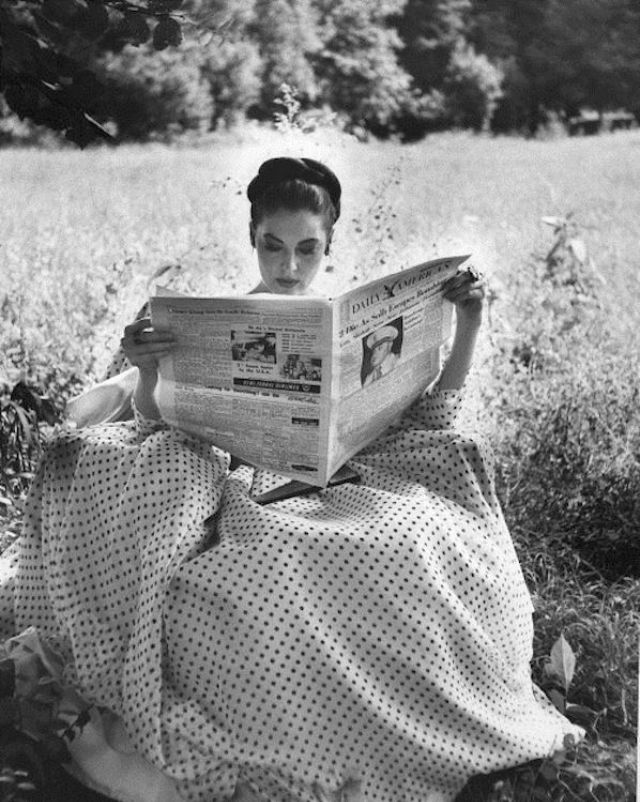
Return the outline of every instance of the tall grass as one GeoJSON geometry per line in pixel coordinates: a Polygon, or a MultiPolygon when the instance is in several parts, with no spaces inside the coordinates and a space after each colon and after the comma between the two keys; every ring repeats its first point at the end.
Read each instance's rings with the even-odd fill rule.
{"type": "Polygon", "coordinates": [[[540,142],[451,135],[432,137],[417,145],[361,144],[337,136],[312,138],[289,131],[214,140],[198,148],[132,147],[81,152],[1,151],[0,156],[1,370],[9,386],[21,378],[52,394],[58,403],[99,376],[124,324],[147,297],[149,276],[167,265],[175,287],[201,292],[246,291],[256,282],[255,260],[249,245],[244,187],[262,159],[279,153],[304,154],[329,161],[344,181],[343,211],[321,289],[331,294],[361,280],[440,254],[470,252],[487,275],[491,287],[487,323],[470,387],[465,420],[480,426],[493,442],[497,455],[499,492],[536,608],[534,677],[545,686],[548,654],[562,632],[576,655],[577,667],[567,698],[591,736],[557,771],[547,764],[533,778],[522,774],[500,779],[504,799],[629,800],[633,797],[633,756],[637,703],[637,639],[640,620],[640,412],[638,408],[638,291],[637,222],[640,218],[640,133],[540,142]],[[555,231],[541,218],[569,216],[575,222],[555,231]],[[577,238],[587,247],[587,255],[570,245],[577,238]],[[565,235],[560,248],[550,253],[553,242],[565,235]]]}

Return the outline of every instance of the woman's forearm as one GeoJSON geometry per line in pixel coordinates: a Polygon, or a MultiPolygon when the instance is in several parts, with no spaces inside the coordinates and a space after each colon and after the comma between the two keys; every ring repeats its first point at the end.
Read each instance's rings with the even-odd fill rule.
{"type": "Polygon", "coordinates": [[[437,385],[438,390],[457,390],[462,388],[472,363],[477,338],[480,327],[480,320],[468,320],[463,318],[458,320],[451,350],[441,372],[437,385]]]}
{"type": "Polygon", "coordinates": [[[154,369],[150,370],[140,369],[138,379],[134,393],[134,402],[140,414],[145,418],[152,420],[161,420],[160,412],[156,403],[154,394],[158,377],[157,371],[154,369]]]}

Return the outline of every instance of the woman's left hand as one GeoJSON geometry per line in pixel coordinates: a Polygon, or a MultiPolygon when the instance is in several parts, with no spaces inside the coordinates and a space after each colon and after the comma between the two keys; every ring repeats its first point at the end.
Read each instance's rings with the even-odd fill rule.
{"type": "Polygon", "coordinates": [[[481,273],[473,267],[469,267],[454,276],[446,282],[443,288],[444,297],[456,306],[458,325],[462,322],[469,324],[476,323],[478,326],[481,322],[486,292],[486,283],[481,273]]]}

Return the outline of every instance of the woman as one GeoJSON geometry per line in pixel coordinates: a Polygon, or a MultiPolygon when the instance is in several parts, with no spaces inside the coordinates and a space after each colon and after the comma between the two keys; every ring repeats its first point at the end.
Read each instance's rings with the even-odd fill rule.
{"type": "MultiPolygon", "coordinates": [[[[532,637],[530,600],[494,492],[490,463],[482,448],[452,428],[481,320],[484,290],[478,276],[468,271],[452,279],[445,292],[457,309],[456,334],[436,387],[407,410],[399,422],[350,461],[363,482],[259,507],[252,498],[279,479],[245,465],[229,471],[229,454],[163,424],[154,399],[158,359],[172,347],[171,337],[142,318],[126,328],[121,347],[137,371],[134,394],[135,421],[79,431],[53,443],[33,484],[22,538],[15,602],[17,631],[34,624],[41,638],[58,649],[66,661],[65,675],[85,698],[107,711],[107,741],[122,745],[125,735],[144,763],[99,777],[77,758],[90,782],[122,800],[243,800],[279,802],[360,799],[370,802],[430,802],[453,799],[469,777],[550,754],[575,727],[535,699],[529,673],[532,637]]],[[[340,209],[340,184],[328,168],[312,160],[277,159],[265,163],[247,189],[251,205],[250,235],[262,277],[257,292],[307,293],[327,251],[340,209]]]]}

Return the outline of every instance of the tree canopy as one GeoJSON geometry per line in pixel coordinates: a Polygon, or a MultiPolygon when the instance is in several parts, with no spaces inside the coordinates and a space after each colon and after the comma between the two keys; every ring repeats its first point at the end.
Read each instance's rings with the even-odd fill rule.
{"type": "Polygon", "coordinates": [[[82,146],[96,138],[143,139],[191,130],[206,131],[245,117],[270,118],[283,84],[294,87],[301,109],[323,108],[342,117],[345,123],[383,135],[395,133],[408,138],[442,127],[534,131],[551,111],[565,118],[586,107],[600,111],[622,107],[640,115],[640,8],[636,0],[380,0],[374,3],[369,0],[0,0],[0,117],[10,114],[60,132],[82,146]]]}

